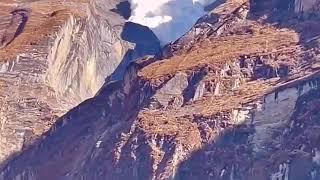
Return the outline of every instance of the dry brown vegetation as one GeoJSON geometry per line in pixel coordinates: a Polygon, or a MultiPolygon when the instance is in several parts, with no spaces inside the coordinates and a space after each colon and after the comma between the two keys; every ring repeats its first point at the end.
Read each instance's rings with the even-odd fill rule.
{"type": "Polygon", "coordinates": [[[156,62],[143,69],[140,74],[142,76],[147,79],[151,80],[172,74],[174,74],[179,71],[187,71],[204,66],[217,67],[221,67],[227,62],[233,61],[243,55],[250,55],[267,53],[281,51],[285,51],[286,49],[290,49],[298,45],[299,40],[299,36],[295,31],[287,29],[277,29],[271,26],[253,25],[251,28],[253,29],[253,33],[244,35],[234,35],[223,37],[213,37],[200,42],[187,53],[182,55],[175,56],[171,58],[156,62]]]}
{"type": "Polygon", "coordinates": [[[22,33],[18,36],[8,45],[4,48],[0,50],[0,61],[6,61],[14,58],[17,54],[25,52],[29,49],[35,48],[41,44],[45,40],[51,36],[64,24],[66,20],[71,14],[80,17],[85,17],[86,13],[85,10],[85,6],[88,1],[86,0],[74,0],[58,1],[54,0],[36,1],[24,1],[21,3],[14,1],[15,2],[8,0],[0,3],[0,19],[10,17],[10,12],[11,12],[17,9],[24,9],[29,12],[28,19],[27,23],[26,23],[22,33]],[[21,5],[16,7],[16,4],[21,5]]]}

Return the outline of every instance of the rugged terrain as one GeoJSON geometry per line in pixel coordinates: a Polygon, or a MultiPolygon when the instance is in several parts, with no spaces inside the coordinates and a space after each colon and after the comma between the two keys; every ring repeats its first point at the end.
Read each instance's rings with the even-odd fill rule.
{"type": "Polygon", "coordinates": [[[319,2],[315,0],[269,0],[229,0],[217,3],[207,15],[202,17],[184,36],[160,49],[158,40],[148,28],[126,21],[126,2],[97,0],[87,1],[71,0],[62,2],[48,1],[5,2],[0,4],[4,11],[0,13],[1,67],[0,101],[1,105],[0,154],[0,180],[60,180],[175,179],[184,180],[188,179],[273,180],[320,180],[320,126],[319,122],[320,94],[320,27],[319,2]]]}

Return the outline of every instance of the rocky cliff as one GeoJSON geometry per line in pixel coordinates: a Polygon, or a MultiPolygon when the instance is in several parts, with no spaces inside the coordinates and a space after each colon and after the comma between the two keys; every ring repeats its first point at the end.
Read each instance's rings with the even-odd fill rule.
{"type": "Polygon", "coordinates": [[[118,8],[119,1],[88,1],[84,0],[56,1],[9,1],[1,2],[0,25],[1,54],[0,61],[1,94],[0,101],[1,106],[0,115],[0,161],[4,160],[14,153],[22,150],[26,144],[30,143],[48,129],[57,118],[84,100],[95,95],[106,79],[121,79],[125,66],[134,59],[147,54],[155,54],[159,48],[159,42],[150,29],[136,24],[126,23],[125,18],[118,8]],[[141,38],[133,39],[129,36],[137,31],[141,34],[141,38]]]}
{"type": "MultiPolygon", "coordinates": [[[[23,62],[27,63],[20,67],[36,67],[41,65],[34,57],[21,61],[9,61],[3,66],[4,86],[1,94],[9,93],[8,88],[15,90],[17,95],[8,94],[6,99],[2,117],[1,140],[4,139],[3,146],[0,151],[7,160],[0,166],[0,180],[52,180],[65,180],[170,179],[183,180],[187,179],[256,180],[320,180],[319,114],[320,96],[319,92],[320,36],[319,14],[316,8],[306,12],[309,1],[262,1],[228,0],[219,4],[197,22],[184,36],[162,48],[158,54],[157,39],[150,35],[144,35],[148,40],[136,38],[137,32],[151,33],[145,28],[112,17],[121,14],[116,10],[109,11],[103,6],[117,7],[117,3],[98,1],[84,2],[83,15],[78,7],[71,17],[66,18],[63,25],[58,27],[46,56],[42,60],[44,68],[37,83],[49,90],[45,91],[26,80],[17,81],[8,75],[16,71],[22,74],[24,69],[11,70],[23,62]],[[33,104],[28,101],[17,101],[20,96],[34,97],[38,101],[41,97],[48,107],[46,111],[37,109],[42,103],[33,104]],[[157,53],[157,56],[146,56],[129,64],[125,51],[132,47],[132,43],[136,44],[130,55],[130,60],[143,55],[157,53]],[[33,134],[37,129],[36,123],[44,126],[46,121],[40,119],[51,114],[60,118],[52,117],[50,123],[45,127],[38,128],[36,138],[33,134]],[[31,135],[27,140],[26,131],[11,131],[18,127],[27,127],[31,135]],[[91,97],[73,108],[65,114],[61,115],[78,102],[91,97]],[[113,52],[110,56],[100,55],[106,49],[113,52]],[[24,95],[21,86],[26,82],[26,91],[24,95]],[[12,144],[14,148],[8,149],[4,142],[12,144]],[[12,134],[16,135],[19,141],[11,140],[12,134]],[[113,23],[125,24],[120,26],[108,26],[113,23]],[[35,88],[37,93],[32,94],[30,87],[35,88]],[[53,95],[41,94],[50,90],[53,95]],[[104,37],[105,29],[112,28],[104,37]],[[16,117],[9,116],[9,112],[15,113],[16,117]],[[103,79],[111,74],[105,83],[103,79]],[[16,106],[22,109],[8,109],[16,106]],[[56,113],[53,108],[61,108],[56,113]],[[8,157],[13,151],[17,153],[8,157]]],[[[6,44],[3,50],[10,54],[7,49],[25,35],[22,33],[11,42],[6,44]]]]}

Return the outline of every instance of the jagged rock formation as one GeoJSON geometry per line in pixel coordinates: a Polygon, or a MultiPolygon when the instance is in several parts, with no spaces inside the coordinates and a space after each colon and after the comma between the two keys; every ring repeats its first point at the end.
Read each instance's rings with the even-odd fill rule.
{"type": "MultiPolygon", "coordinates": [[[[129,65],[125,72],[123,80],[113,81],[112,75],[95,96],[83,102],[58,119],[50,129],[20,153],[2,166],[0,170],[0,180],[17,180],[21,179],[34,180],[67,180],[82,179],[86,180],[125,179],[170,179],[185,180],[189,179],[246,180],[320,180],[319,123],[319,95],[320,33],[319,17],[315,11],[309,16],[302,17],[292,12],[293,1],[259,1],[229,0],[214,9],[206,16],[201,18],[191,30],[178,40],[163,48],[161,55],[145,57],[129,65]]],[[[143,49],[149,44],[144,41],[143,45],[136,49],[143,49]]],[[[59,91],[60,84],[51,91],[59,91]]],[[[75,23],[69,28],[77,29],[75,23]]],[[[128,41],[136,38],[129,35],[128,41]]],[[[63,32],[60,37],[68,37],[63,32]]],[[[54,47],[60,48],[54,42],[54,47]]],[[[66,60],[70,58],[60,58],[66,60]]]]}

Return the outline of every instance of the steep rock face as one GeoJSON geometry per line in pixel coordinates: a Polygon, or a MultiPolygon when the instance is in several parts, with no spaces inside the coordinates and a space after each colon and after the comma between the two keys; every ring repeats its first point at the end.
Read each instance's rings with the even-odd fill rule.
{"type": "MultiPolygon", "coordinates": [[[[148,56],[130,65],[126,71],[123,80],[106,82],[94,97],[80,104],[58,119],[49,131],[13,159],[3,165],[0,171],[0,180],[16,180],[23,179],[32,180],[53,179],[66,180],[83,179],[87,180],[122,179],[184,179],[277,180],[281,179],[296,180],[306,179],[311,180],[319,179],[319,134],[318,130],[319,108],[319,65],[320,61],[319,38],[319,18],[309,17],[303,20],[298,17],[276,11],[269,12],[279,13],[287,21],[279,22],[267,17],[278,17],[279,14],[256,14],[249,2],[238,0],[230,0],[216,7],[211,14],[200,19],[192,30],[177,41],[164,48],[161,57],[148,56]]],[[[281,1],[273,1],[269,3],[263,3],[267,9],[276,9],[281,1]]]]}
{"type": "Polygon", "coordinates": [[[21,150],[44,132],[48,130],[58,117],[87,98],[94,96],[105,81],[105,78],[114,73],[113,79],[121,79],[124,69],[129,62],[144,54],[154,54],[158,51],[159,43],[157,39],[151,31],[144,27],[135,24],[134,28],[140,28],[141,38],[135,41],[129,41],[125,31],[133,31],[126,23],[124,18],[116,10],[120,1],[101,1],[72,0],[63,2],[46,0],[48,1],[13,2],[9,1],[0,3],[0,17],[1,23],[0,27],[1,53],[0,64],[1,91],[0,103],[1,107],[0,114],[0,161],[3,161],[21,150]],[[142,51],[140,46],[144,47],[142,51]]]}
{"type": "MultiPolygon", "coordinates": [[[[76,103],[80,102],[95,95],[95,94],[103,84],[108,76],[112,74],[122,62],[124,67],[119,67],[116,71],[123,71],[127,63],[134,59],[146,54],[156,54],[159,48],[159,43],[157,39],[149,29],[139,31],[140,36],[154,36],[153,38],[145,39],[148,43],[144,44],[143,51],[140,49],[134,49],[132,48],[141,46],[143,38],[138,39],[135,41],[130,41],[126,31],[134,31],[134,28],[140,28],[138,24],[133,27],[129,27],[128,23],[125,23],[125,19],[111,10],[117,10],[117,5],[121,2],[115,0],[107,3],[103,0],[96,1],[91,1],[87,11],[89,17],[84,21],[80,21],[71,17],[62,28],[56,38],[48,58],[49,64],[49,69],[46,77],[49,85],[57,92],[63,96],[71,97],[75,99],[76,103]]],[[[118,72],[116,79],[121,79],[122,73],[118,72]]],[[[128,11],[131,9],[125,9],[128,11]]]]}
{"type": "MultiPolygon", "coordinates": [[[[68,17],[68,11],[60,11],[51,16],[55,9],[58,9],[57,4],[49,1],[43,3],[39,2],[23,4],[17,8],[15,4],[10,4],[13,2],[7,2],[8,4],[1,4],[1,19],[7,25],[1,26],[3,33],[3,38],[7,39],[2,49],[0,49],[1,59],[1,70],[0,74],[1,80],[1,96],[0,100],[1,108],[0,112],[1,116],[0,147],[0,158],[2,162],[12,154],[21,150],[28,141],[32,141],[33,138],[38,137],[46,130],[47,130],[56,118],[66,111],[71,104],[61,99],[56,98],[54,91],[44,83],[44,79],[47,68],[47,62],[48,48],[50,48],[50,44],[53,40],[50,37],[68,17]],[[24,22],[18,21],[19,18],[12,15],[16,12],[22,12],[25,18],[24,22]]],[[[75,11],[75,7],[80,10],[84,8],[84,4],[78,1],[76,5],[74,3],[66,4],[66,8],[68,7],[71,12],[75,11]]],[[[81,15],[77,10],[75,14],[81,15]]]]}

